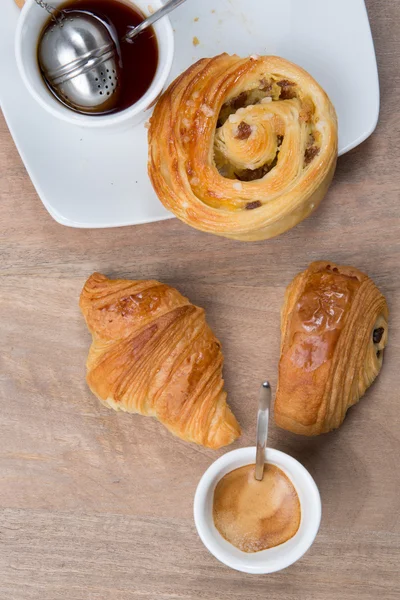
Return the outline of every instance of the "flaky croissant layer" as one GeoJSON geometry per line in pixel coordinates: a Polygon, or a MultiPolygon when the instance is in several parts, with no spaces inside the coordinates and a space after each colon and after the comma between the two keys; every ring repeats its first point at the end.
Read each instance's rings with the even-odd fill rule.
{"type": "Polygon", "coordinates": [[[155,190],[163,204],[184,222],[203,231],[241,240],[257,240],[269,238],[288,230],[310,214],[318,205],[327,191],[335,169],[337,154],[337,123],[335,111],[325,92],[306,71],[284,59],[272,56],[255,56],[244,58],[222,54],[213,58],[201,59],[173,82],[158,102],[150,121],[149,138],[149,174],[155,190]]]}
{"type": "Polygon", "coordinates": [[[313,435],[327,432],[340,426],[349,408],[358,401],[377,376],[382,366],[383,353],[388,337],[388,308],[384,297],[369,277],[356,269],[337,265],[331,262],[314,262],[303,272],[296,276],[287,289],[281,317],[281,356],[279,366],[279,379],[275,405],[275,422],[281,427],[298,434],[313,435]]]}
{"type": "Polygon", "coordinates": [[[223,388],[222,370],[223,358],[220,344],[206,323],[204,310],[193,305],[174,288],[156,281],[111,280],[95,272],[86,282],[80,297],[80,307],[93,338],[87,362],[87,382],[93,393],[105,404],[114,409],[156,417],[173,433],[179,437],[211,448],[218,448],[234,441],[240,434],[240,428],[226,401],[226,393],[223,388]]]}

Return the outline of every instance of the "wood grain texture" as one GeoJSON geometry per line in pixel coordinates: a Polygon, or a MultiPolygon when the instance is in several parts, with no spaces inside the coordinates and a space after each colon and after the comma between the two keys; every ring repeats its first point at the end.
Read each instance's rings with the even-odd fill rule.
{"type": "Polygon", "coordinates": [[[130,228],[87,231],[67,229],[54,222],[44,209],[31,184],[4,123],[0,120],[0,400],[0,600],[180,600],[221,599],[392,600],[400,596],[400,469],[400,419],[398,385],[400,350],[400,178],[399,43],[400,7],[398,0],[379,3],[367,0],[380,70],[382,105],[378,129],[368,141],[340,159],[332,189],[316,214],[280,238],[247,245],[198,233],[176,220],[130,228]],[[207,310],[207,319],[224,346],[226,386],[230,403],[245,432],[235,446],[252,445],[255,422],[256,392],[260,380],[267,375],[275,387],[279,354],[279,313],[286,284],[311,261],[325,258],[366,270],[386,296],[390,307],[390,338],[381,375],[337,432],[309,440],[272,428],[271,445],[295,456],[311,471],[320,489],[323,503],[322,527],[314,545],[301,562],[278,574],[254,577],[230,571],[210,556],[197,536],[192,519],[192,501],[197,482],[209,463],[221,454],[178,441],[153,419],[111,412],[101,406],[84,385],[85,364],[90,338],[78,308],[79,293],[86,278],[94,269],[112,276],[158,279],[167,282],[207,310]]]}

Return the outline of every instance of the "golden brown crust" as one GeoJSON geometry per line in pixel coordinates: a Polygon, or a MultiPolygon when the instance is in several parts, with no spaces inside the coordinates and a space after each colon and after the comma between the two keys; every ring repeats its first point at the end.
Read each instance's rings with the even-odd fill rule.
{"type": "Polygon", "coordinates": [[[111,280],[95,272],[87,281],[81,293],[80,307],[93,338],[87,362],[87,381],[91,390],[103,403],[112,408],[156,417],[173,433],[179,437],[212,448],[218,448],[234,441],[240,434],[240,428],[226,401],[226,394],[223,388],[222,370],[223,360],[220,344],[206,323],[204,310],[193,305],[174,288],[156,281],[111,280]]]}
{"type": "Polygon", "coordinates": [[[313,263],[293,280],[286,291],[281,320],[281,356],[279,366],[279,379],[275,405],[275,420],[277,425],[292,432],[307,435],[317,435],[339,427],[343,421],[348,408],[358,401],[377,376],[382,366],[383,350],[388,340],[388,308],[384,297],[369,277],[354,268],[337,265],[331,262],[321,261],[313,263]]]}
{"type": "Polygon", "coordinates": [[[149,137],[149,174],[155,190],[163,204],[184,222],[204,231],[241,240],[259,240],[277,235],[297,224],[315,209],[325,194],[334,172],[337,154],[337,124],[335,111],[326,94],[312,77],[301,68],[281,58],[270,56],[244,58],[222,54],[213,58],[200,59],[173,82],[158,102],[150,122],[149,137]]]}

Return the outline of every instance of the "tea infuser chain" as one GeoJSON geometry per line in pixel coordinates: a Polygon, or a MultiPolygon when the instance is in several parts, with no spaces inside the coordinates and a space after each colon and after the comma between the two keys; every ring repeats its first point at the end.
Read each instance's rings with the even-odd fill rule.
{"type": "Polygon", "coordinates": [[[61,24],[65,17],[64,18],[64,13],[55,7],[49,4],[43,0],[35,0],[36,4],[40,5],[39,6],[47,11],[57,23],[61,24]]]}

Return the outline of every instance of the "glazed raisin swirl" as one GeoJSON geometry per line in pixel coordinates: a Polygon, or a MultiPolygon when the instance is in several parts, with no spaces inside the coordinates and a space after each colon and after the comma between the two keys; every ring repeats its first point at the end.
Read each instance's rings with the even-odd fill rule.
{"type": "Polygon", "coordinates": [[[223,54],[216,57],[200,60],[174,81],[158,102],[150,122],[149,137],[149,174],[155,190],[163,204],[184,222],[204,231],[241,240],[257,240],[272,237],[288,230],[310,214],[323,199],[334,172],[337,154],[337,123],[334,109],[328,97],[314,79],[301,68],[281,58],[271,56],[242,58],[223,54]]]}

